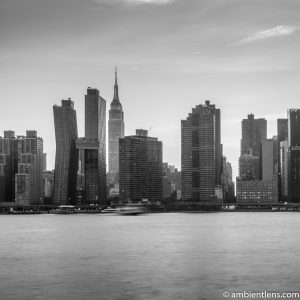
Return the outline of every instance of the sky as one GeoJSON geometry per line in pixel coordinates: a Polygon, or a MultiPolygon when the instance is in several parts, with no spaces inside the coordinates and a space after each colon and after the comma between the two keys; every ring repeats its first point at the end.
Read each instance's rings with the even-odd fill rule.
{"type": "Polygon", "coordinates": [[[74,100],[77,117],[79,136],[84,136],[84,96],[88,87],[98,88],[102,97],[107,100],[107,111],[113,98],[114,68],[118,66],[119,93],[124,112],[126,135],[134,135],[136,128],[150,129],[150,134],[163,142],[163,160],[181,169],[181,122],[195,106],[209,100],[221,110],[221,123],[223,152],[233,167],[235,176],[237,175],[241,133],[241,121],[250,113],[268,120],[268,137],[276,136],[276,119],[286,117],[288,108],[300,108],[300,0],[73,0],[1,0],[0,7],[0,136],[6,130],[14,130],[17,135],[24,135],[26,130],[35,129],[44,140],[44,151],[48,156],[48,169],[54,169],[55,153],[55,138],[52,106],[70,97],[74,100]]]}

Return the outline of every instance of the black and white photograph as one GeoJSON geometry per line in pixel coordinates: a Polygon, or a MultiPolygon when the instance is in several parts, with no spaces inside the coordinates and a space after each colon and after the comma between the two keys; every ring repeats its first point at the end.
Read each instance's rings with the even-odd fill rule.
{"type": "Polygon", "coordinates": [[[300,0],[0,0],[0,300],[155,300],[300,299],[300,7],[300,0]]]}

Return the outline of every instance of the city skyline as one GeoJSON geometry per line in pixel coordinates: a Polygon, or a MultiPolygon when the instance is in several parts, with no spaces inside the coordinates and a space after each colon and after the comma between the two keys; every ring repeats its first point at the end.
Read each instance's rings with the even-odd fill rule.
{"type": "MultiPolygon", "coordinates": [[[[163,159],[180,169],[180,122],[193,107],[209,99],[223,111],[221,120],[223,152],[234,168],[234,179],[237,174],[241,132],[240,121],[251,113],[268,121],[268,139],[276,134],[276,118],[286,118],[288,108],[297,108],[298,91],[299,65],[299,22],[296,15],[300,5],[297,1],[267,1],[263,3],[256,1],[212,1],[107,1],[95,0],[86,2],[65,0],[58,2],[44,3],[34,0],[17,1],[13,3],[7,1],[0,4],[0,21],[3,46],[0,52],[0,99],[6,103],[0,114],[0,127],[4,130],[15,130],[17,135],[22,133],[24,128],[37,130],[44,140],[44,151],[48,153],[48,169],[54,168],[55,150],[55,138],[51,107],[62,99],[70,97],[75,103],[78,114],[78,124],[84,123],[84,92],[89,85],[98,88],[105,99],[111,99],[113,94],[113,67],[118,65],[126,127],[125,136],[133,134],[136,128],[151,128],[150,135],[157,137],[164,143],[163,159]]],[[[78,136],[83,136],[84,128],[81,124],[78,136]]]]}

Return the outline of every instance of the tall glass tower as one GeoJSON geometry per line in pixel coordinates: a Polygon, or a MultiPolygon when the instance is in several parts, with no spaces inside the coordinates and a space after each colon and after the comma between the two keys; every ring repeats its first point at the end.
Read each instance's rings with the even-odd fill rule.
{"type": "Polygon", "coordinates": [[[74,108],[74,103],[70,98],[67,100],[62,100],[62,106],[53,106],[56,143],[55,173],[54,178],[54,193],[53,202],[60,205],[71,204],[75,204],[76,200],[76,187],[78,164],[78,151],[76,148],[76,141],[78,137],[76,112],[74,108]]]}
{"type": "Polygon", "coordinates": [[[88,88],[85,98],[85,152],[84,156],[85,174],[85,199],[86,203],[94,203],[103,205],[106,204],[106,102],[99,94],[99,90],[91,88],[88,88]]]}
{"type": "Polygon", "coordinates": [[[115,75],[114,96],[110,106],[108,126],[109,142],[108,148],[109,152],[109,170],[110,176],[114,182],[117,178],[119,171],[119,139],[124,137],[124,114],[122,109],[122,105],[120,102],[118,92],[117,69],[115,69],[115,75]]]}

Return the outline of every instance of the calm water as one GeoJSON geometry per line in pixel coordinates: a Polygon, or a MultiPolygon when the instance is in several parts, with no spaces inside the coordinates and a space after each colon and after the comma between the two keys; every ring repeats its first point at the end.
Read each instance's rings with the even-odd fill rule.
{"type": "Polygon", "coordinates": [[[30,215],[22,216],[4,215],[0,216],[0,300],[13,299],[85,299],[223,299],[222,294],[223,290],[234,291],[299,291],[300,266],[300,213],[286,212],[246,212],[247,213],[187,213],[151,214],[139,216],[75,215],[30,215]]]}

